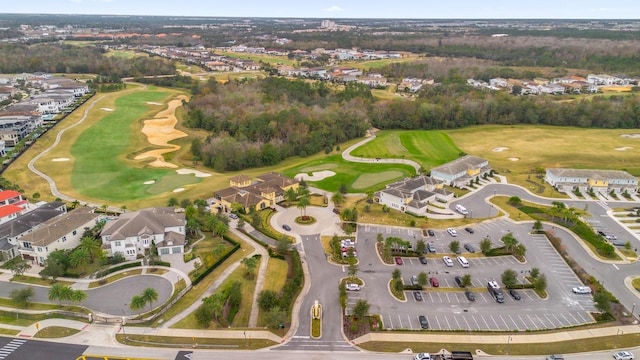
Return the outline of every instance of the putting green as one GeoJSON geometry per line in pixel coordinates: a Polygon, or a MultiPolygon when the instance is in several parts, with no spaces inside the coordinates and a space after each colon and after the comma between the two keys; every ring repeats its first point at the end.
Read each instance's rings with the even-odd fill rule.
{"type": "Polygon", "coordinates": [[[129,153],[141,150],[135,148],[141,135],[140,131],[142,118],[152,109],[146,102],[165,102],[171,93],[159,91],[143,91],[125,95],[115,100],[115,110],[81,134],[71,148],[71,154],[75,160],[71,175],[72,186],[83,195],[108,201],[125,201],[148,197],[190,184],[196,183],[201,180],[192,175],[177,175],[175,170],[156,168],[145,168],[143,161],[134,161],[126,159],[129,153]],[[155,180],[153,185],[145,185],[144,181],[155,180]]]}

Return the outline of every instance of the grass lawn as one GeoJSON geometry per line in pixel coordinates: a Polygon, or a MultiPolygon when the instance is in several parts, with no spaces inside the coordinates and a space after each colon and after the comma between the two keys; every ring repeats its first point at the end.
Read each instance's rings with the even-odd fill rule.
{"type": "Polygon", "coordinates": [[[20,330],[16,330],[6,329],[0,328],[0,333],[1,335],[16,336],[20,333],[20,330]]]}
{"type": "Polygon", "coordinates": [[[639,277],[632,280],[632,285],[636,291],[640,292],[640,277],[639,277]]]}
{"type": "Polygon", "coordinates": [[[286,56],[281,56],[261,54],[240,53],[232,52],[222,52],[221,54],[225,56],[242,59],[249,59],[255,62],[262,62],[274,65],[279,64],[287,65],[291,66],[295,64],[297,60],[290,59],[286,56]]]}
{"type": "Polygon", "coordinates": [[[11,278],[11,282],[38,285],[46,286],[50,286],[56,283],[68,286],[73,285],[73,282],[57,280],[55,282],[50,279],[43,279],[39,277],[27,276],[22,275],[18,276],[19,275],[15,275],[11,278]]]}
{"type": "Polygon", "coordinates": [[[352,155],[360,157],[371,158],[393,158],[410,159],[419,163],[426,168],[437,166],[457,158],[461,151],[445,131],[431,131],[413,130],[411,131],[381,131],[376,134],[376,139],[353,151],[352,155]]]}
{"type": "Polygon", "coordinates": [[[56,326],[50,326],[52,327],[47,327],[40,330],[33,336],[36,338],[61,338],[69,336],[76,334],[81,330],[64,327],[56,326]]]}
{"type": "Polygon", "coordinates": [[[120,343],[132,346],[159,347],[172,347],[187,348],[198,347],[202,349],[215,349],[219,350],[223,349],[242,350],[254,350],[276,345],[273,341],[262,339],[237,339],[215,338],[165,337],[161,336],[139,335],[126,335],[126,340],[124,335],[118,334],[115,339],[120,343]]]}
{"type": "Polygon", "coordinates": [[[93,288],[106,285],[107,284],[117,281],[117,280],[131,276],[139,275],[142,273],[142,269],[133,269],[135,270],[130,270],[113,275],[99,281],[94,281],[89,284],[89,288],[93,288]]]}
{"type": "MultiPolygon", "coordinates": [[[[248,326],[252,305],[253,295],[256,282],[256,277],[249,280],[244,277],[246,270],[244,266],[240,265],[236,270],[232,272],[228,278],[222,283],[218,289],[219,292],[236,282],[240,284],[242,295],[242,299],[240,307],[232,322],[229,326],[235,328],[248,326]]],[[[191,313],[173,326],[174,328],[193,329],[203,329],[197,322],[194,313],[191,313]]],[[[207,329],[211,330],[223,328],[217,322],[212,321],[207,329]]]]}

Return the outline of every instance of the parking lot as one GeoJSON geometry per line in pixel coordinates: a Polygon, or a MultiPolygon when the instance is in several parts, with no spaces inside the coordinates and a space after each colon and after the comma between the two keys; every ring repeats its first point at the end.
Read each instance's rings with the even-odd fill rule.
{"type": "Polygon", "coordinates": [[[360,268],[369,272],[359,275],[366,280],[366,285],[359,292],[349,292],[348,307],[352,307],[359,298],[366,299],[371,305],[371,313],[380,314],[387,329],[420,329],[419,314],[427,317],[430,329],[441,330],[539,330],[573,326],[595,322],[591,315],[595,308],[591,296],[572,294],[571,287],[583,285],[544,236],[529,234],[530,226],[520,225],[502,219],[495,221],[473,225],[473,235],[458,228],[458,237],[452,237],[443,229],[434,229],[435,236],[424,238],[420,229],[388,228],[377,226],[365,226],[358,233],[360,268]],[[403,265],[383,265],[375,253],[375,236],[381,232],[385,237],[396,236],[412,242],[421,239],[435,244],[436,253],[427,254],[427,264],[422,264],[416,257],[402,257],[403,265]],[[502,272],[508,268],[517,272],[519,282],[524,282],[532,267],[538,267],[547,277],[548,299],[540,299],[533,290],[518,290],[522,300],[515,300],[503,288],[505,303],[497,303],[486,289],[487,281],[496,280],[502,285],[500,280],[502,272]],[[404,283],[409,285],[412,276],[424,272],[430,277],[436,277],[440,287],[434,288],[429,284],[424,287],[419,302],[414,297],[412,291],[405,291],[407,302],[400,302],[392,297],[387,290],[387,284],[395,268],[401,270],[404,283]],[[500,239],[508,231],[527,247],[527,263],[520,263],[513,256],[483,257],[479,253],[479,241],[486,236],[492,239],[494,246],[502,246],[500,239]],[[461,245],[468,243],[474,245],[478,252],[472,255],[463,249],[462,254],[470,264],[469,268],[462,267],[448,249],[451,240],[458,240],[461,245]],[[469,301],[460,287],[455,282],[453,277],[471,274],[471,288],[475,295],[475,301],[469,301]],[[445,253],[452,257],[455,266],[447,267],[441,259],[445,253]]]}

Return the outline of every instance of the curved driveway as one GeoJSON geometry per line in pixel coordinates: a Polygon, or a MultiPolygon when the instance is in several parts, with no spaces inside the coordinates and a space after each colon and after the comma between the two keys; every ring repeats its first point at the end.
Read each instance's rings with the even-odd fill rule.
{"type": "MultiPolygon", "coordinates": [[[[129,307],[130,301],[133,296],[138,295],[146,288],[154,288],[158,294],[158,299],[151,306],[156,307],[164,303],[171,297],[173,290],[173,286],[170,281],[160,276],[154,275],[139,275],[125,278],[104,286],[97,288],[85,290],[88,296],[86,300],[80,304],[93,311],[99,313],[117,316],[128,316],[141,313],[148,310],[148,308],[134,312],[129,307]]],[[[31,286],[34,290],[34,295],[30,300],[35,302],[52,303],[48,298],[49,288],[42,286],[31,286]]],[[[26,284],[10,282],[3,282],[0,288],[0,297],[9,298],[10,292],[14,289],[19,289],[30,286],[26,284]]]]}

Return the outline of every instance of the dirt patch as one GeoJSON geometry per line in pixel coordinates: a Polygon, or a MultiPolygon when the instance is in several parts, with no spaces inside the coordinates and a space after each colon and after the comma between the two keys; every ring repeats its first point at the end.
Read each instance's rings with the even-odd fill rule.
{"type": "Polygon", "coordinates": [[[614,148],[614,150],[619,151],[625,151],[633,149],[633,147],[625,146],[621,147],[614,148]]]}
{"type": "Polygon", "coordinates": [[[512,161],[518,161],[521,159],[517,157],[508,157],[507,160],[512,161]]]}
{"type": "Polygon", "coordinates": [[[620,136],[624,138],[629,138],[636,139],[640,138],[640,133],[637,133],[633,134],[621,134],[620,136]]]}
{"type": "Polygon", "coordinates": [[[491,150],[494,152],[500,152],[510,149],[507,147],[496,147],[491,150]]]}
{"type": "Polygon", "coordinates": [[[305,181],[319,181],[332,176],[336,175],[336,173],[332,171],[327,170],[323,170],[323,171],[312,172],[312,176],[304,173],[300,173],[295,176],[295,180],[296,179],[300,181],[304,180],[305,181]]]}
{"type": "Polygon", "coordinates": [[[181,192],[186,190],[185,188],[181,187],[182,188],[177,188],[172,191],[175,193],[181,192]]]}
{"type": "Polygon", "coordinates": [[[165,147],[166,148],[150,150],[135,157],[136,160],[146,159],[150,158],[155,159],[148,164],[154,167],[160,167],[177,168],[177,165],[165,161],[162,154],[178,150],[180,146],[169,144],[170,141],[187,136],[187,134],[174,128],[177,122],[175,115],[175,110],[182,105],[182,101],[189,98],[181,94],[177,99],[171,100],[168,104],[168,108],[160,112],[152,120],[146,120],[143,128],[142,133],[146,135],[149,142],[153,145],[165,147]]]}
{"type": "Polygon", "coordinates": [[[101,108],[101,110],[108,112],[112,112],[115,110],[111,108],[101,108]]]}
{"type": "Polygon", "coordinates": [[[190,169],[180,169],[175,171],[180,175],[191,174],[192,174],[196,176],[197,177],[207,177],[211,176],[211,174],[196,170],[190,169]]]}
{"type": "Polygon", "coordinates": [[[70,159],[68,158],[55,158],[50,161],[57,162],[63,162],[70,161],[70,159]]]}

